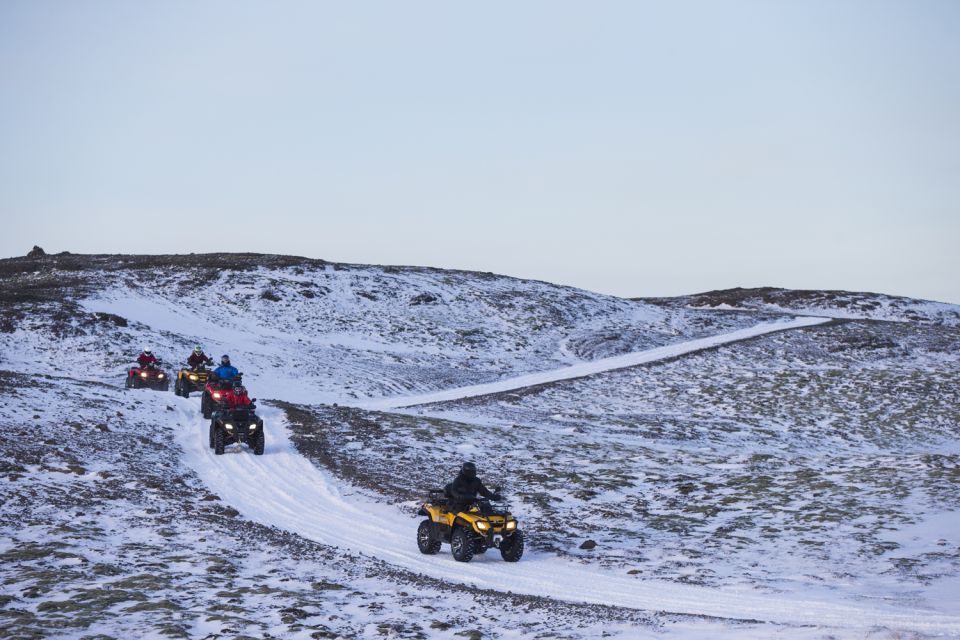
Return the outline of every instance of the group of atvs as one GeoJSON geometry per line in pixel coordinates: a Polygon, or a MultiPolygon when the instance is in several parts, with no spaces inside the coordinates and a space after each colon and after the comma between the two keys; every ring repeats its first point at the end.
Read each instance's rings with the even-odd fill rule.
{"type": "MultiPolygon", "coordinates": [[[[524,537],[517,521],[497,489],[489,492],[477,477],[476,465],[466,461],[457,477],[443,489],[432,489],[417,513],[427,518],[419,525],[416,536],[419,550],[424,554],[437,554],[444,542],[450,544],[454,560],[467,563],[476,555],[485,553],[489,548],[497,548],[505,561],[517,562],[524,552],[524,537]]],[[[229,355],[222,356],[220,366],[212,370],[207,367],[213,362],[198,345],[185,364],[177,371],[174,392],[185,399],[193,392],[202,392],[201,411],[204,419],[210,419],[209,444],[217,455],[222,455],[227,444],[246,443],[256,455],[263,455],[265,444],[263,422],[255,413],[255,399],[250,399],[242,382],[242,374],[230,364],[229,355]]],[[[170,376],[149,348],[145,348],[127,374],[126,388],[149,388],[166,391],[170,386],[170,376]]]]}
{"type": "MultiPolygon", "coordinates": [[[[225,446],[236,443],[247,444],[256,456],[264,454],[265,440],[263,420],[256,414],[255,399],[251,399],[242,381],[242,374],[230,364],[229,355],[222,356],[220,366],[214,369],[207,368],[214,361],[204,354],[199,344],[191,354],[186,363],[177,372],[174,387],[174,393],[185,398],[189,397],[191,392],[201,392],[201,412],[204,419],[210,420],[209,431],[209,444],[217,456],[223,454],[225,446]]],[[[125,386],[129,388],[149,388],[166,392],[170,387],[170,375],[164,370],[162,360],[156,358],[149,347],[143,350],[137,359],[137,364],[128,369],[125,386]]]]}

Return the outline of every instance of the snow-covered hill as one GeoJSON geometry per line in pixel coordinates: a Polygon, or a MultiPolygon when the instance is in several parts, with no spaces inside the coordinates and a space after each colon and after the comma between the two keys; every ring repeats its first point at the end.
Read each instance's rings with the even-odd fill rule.
{"type": "Polygon", "coordinates": [[[829,315],[836,318],[865,319],[943,324],[955,327],[960,325],[960,309],[956,305],[871,293],[808,290],[802,291],[773,288],[750,289],[737,288],[666,299],[658,298],[641,299],[658,305],[675,306],[684,305],[695,308],[726,309],[745,309],[829,315]]]}
{"type": "Polygon", "coordinates": [[[285,256],[217,254],[189,256],[58,256],[0,261],[0,416],[9,436],[0,439],[0,469],[9,483],[0,515],[0,635],[113,635],[337,637],[533,637],[558,630],[565,637],[891,637],[960,635],[960,540],[957,536],[960,462],[960,307],[871,294],[738,290],[672,299],[625,300],[543,283],[486,274],[421,268],[345,265],[285,256]],[[474,458],[491,483],[503,483],[530,538],[529,556],[515,566],[490,559],[464,568],[444,553],[425,566],[415,552],[413,506],[424,489],[444,483],[464,457],[474,458]],[[207,454],[197,402],[155,392],[122,390],[125,367],[145,343],[172,363],[200,342],[213,354],[229,353],[255,396],[268,401],[268,447],[263,459],[236,449],[220,459],[207,454]],[[579,587],[546,586],[551,573],[579,587]],[[798,314],[843,318],[825,324],[798,314]],[[447,391],[471,385],[478,393],[447,391]]]}

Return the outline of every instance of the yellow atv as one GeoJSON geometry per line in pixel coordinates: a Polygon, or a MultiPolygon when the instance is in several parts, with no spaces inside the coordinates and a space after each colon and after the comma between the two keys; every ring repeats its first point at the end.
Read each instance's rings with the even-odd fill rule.
{"type": "Polygon", "coordinates": [[[491,547],[498,548],[503,559],[508,562],[516,562],[521,558],[524,548],[524,538],[517,521],[509,511],[509,506],[502,502],[496,503],[484,498],[478,499],[465,510],[456,513],[448,510],[449,500],[442,489],[430,490],[428,499],[419,509],[418,514],[427,517],[419,526],[417,533],[417,542],[420,551],[425,554],[438,554],[443,542],[449,542],[454,559],[461,562],[469,562],[475,554],[481,554],[491,547]]]}
{"type": "Polygon", "coordinates": [[[181,368],[178,372],[174,390],[176,395],[188,398],[191,391],[202,391],[208,379],[209,372],[206,368],[201,366],[195,369],[189,368],[181,368]]]}

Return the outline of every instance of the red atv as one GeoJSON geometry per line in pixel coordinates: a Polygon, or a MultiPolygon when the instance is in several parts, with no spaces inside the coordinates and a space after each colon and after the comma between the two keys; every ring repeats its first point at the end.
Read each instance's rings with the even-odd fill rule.
{"type": "Polygon", "coordinates": [[[245,443],[252,449],[255,455],[263,455],[265,446],[264,425],[263,420],[255,413],[256,407],[254,400],[249,397],[245,388],[238,383],[221,392],[222,399],[216,411],[213,412],[209,429],[209,443],[216,455],[223,455],[226,444],[245,443]]]}
{"type": "Polygon", "coordinates": [[[238,374],[234,379],[228,380],[221,380],[211,373],[206,384],[204,385],[201,400],[201,411],[204,419],[210,419],[213,413],[219,406],[224,399],[226,392],[232,388],[234,380],[239,381],[243,374],[238,374]]]}
{"type": "Polygon", "coordinates": [[[165,391],[169,391],[169,376],[162,368],[162,360],[149,364],[143,367],[135,366],[129,368],[125,383],[125,387],[135,389],[145,387],[157,390],[165,391]]]}

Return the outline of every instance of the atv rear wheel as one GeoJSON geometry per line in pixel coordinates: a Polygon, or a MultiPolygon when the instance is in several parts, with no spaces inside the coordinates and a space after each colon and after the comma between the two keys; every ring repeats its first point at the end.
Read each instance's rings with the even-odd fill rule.
{"type": "Polygon", "coordinates": [[[265,446],[265,436],[261,425],[259,426],[252,445],[254,455],[263,455],[265,446]]]}
{"type": "Polygon", "coordinates": [[[222,455],[224,452],[224,429],[218,426],[214,427],[214,447],[215,455],[222,455]]]}
{"type": "Polygon", "coordinates": [[[438,553],[442,544],[440,540],[434,540],[431,535],[432,523],[430,519],[425,519],[419,526],[417,532],[417,541],[418,547],[421,553],[431,555],[438,553]]]}
{"type": "Polygon", "coordinates": [[[511,562],[517,562],[522,556],[524,549],[524,539],[522,531],[516,530],[513,534],[502,539],[499,547],[501,555],[504,561],[511,562]]]}
{"type": "Polygon", "coordinates": [[[475,549],[474,534],[463,526],[459,526],[453,530],[451,541],[451,551],[454,559],[460,562],[468,562],[473,558],[475,549]]]}

